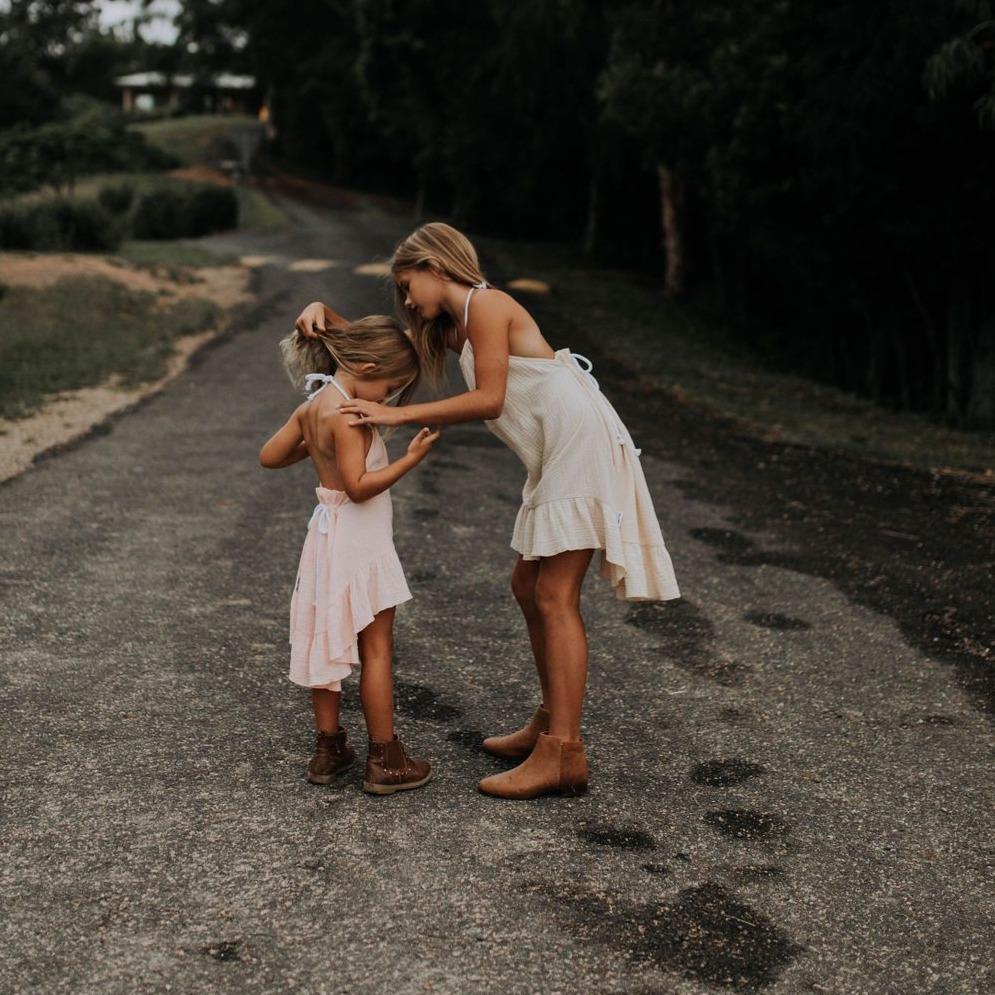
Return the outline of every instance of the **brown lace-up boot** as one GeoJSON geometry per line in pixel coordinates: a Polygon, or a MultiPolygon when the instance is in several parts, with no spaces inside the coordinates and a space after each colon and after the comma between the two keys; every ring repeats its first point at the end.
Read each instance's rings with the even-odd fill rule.
{"type": "Polygon", "coordinates": [[[531,754],[540,733],[548,733],[550,717],[544,706],[540,704],[528,722],[523,728],[507,735],[489,737],[483,740],[483,749],[494,755],[511,759],[525,758],[531,754]]]}
{"type": "Polygon", "coordinates": [[[425,761],[408,757],[403,744],[395,734],[392,740],[382,742],[370,740],[363,787],[366,792],[381,795],[391,794],[398,791],[414,789],[424,785],[433,777],[430,765],[425,761]]]}
{"type": "Polygon", "coordinates": [[[355,753],[346,743],[346,731],[340,726],[336,733],[316,732],[316,751],[308,765],[307,780],[315,784],[329,784],[336,775],[352,765],[355,759],[355,753]]]}

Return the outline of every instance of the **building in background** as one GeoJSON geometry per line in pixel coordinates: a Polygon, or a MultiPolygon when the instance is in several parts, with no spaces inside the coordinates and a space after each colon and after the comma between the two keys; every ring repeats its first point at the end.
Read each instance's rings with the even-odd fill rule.
{"type": "Polygon", "coordinates": [[[256,80],[252,76],[221,73],[207,78],[184,74],[169,75],[161,72],[138,72],[115,78],[115,83],[121,93],[121,107],[127,113],[144,113],[160,110],[181,110],[192,113],[245,114],[259,114],[264,108],[256,90],[256,80]]]}

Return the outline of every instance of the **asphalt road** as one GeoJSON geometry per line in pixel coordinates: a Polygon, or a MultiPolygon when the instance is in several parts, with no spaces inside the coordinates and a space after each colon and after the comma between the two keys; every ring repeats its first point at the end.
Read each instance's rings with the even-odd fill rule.
{"type": "MultiPolygon", "coordinates": [[[[509,591],[510,539],[523,470],[481,425],[448,428],[433,457],[394,488],[396,542],[415,597],[398,611],[396,681],[400,734],[438,773],[427,789],[383,799],[362,794],[360,767],[338,787],[315,788],[301,777],[312,745],[307,694],[287,682],[287,604],[314,492],[306,464],[274,474],[257,467],[258,446],[296,403],[275,349],[302,304],[321,296],[349,315],[390,309],[382,282],[352,269],[389,253],[407,220],[359,199],[284,199],[295,225],[284,234],[217,237],[218,246],[269,258],[257,273],[258,306],[242,314],[233,333],[152,401],[0,489],[3,747],[0,991],[60,993],[206,992],[797,993],[979,993],[992,991],[993,744],[983,646],[991,625],[991,492],[752,442],[642,389],[574,329],[546,327],[550,339],[591,355],[603,388],[630,422],[685,598],[664,606],[619,603],[592,570],[583,591],[592,665],[585,729],[593,780],[587,797],[512,803],[478,795],[475,782],[503,765],[480,751],[480,735],[512,728],[532,710],[536,691],[525,631],[509,591]],[[964,585],[950,592],[974,657],[928,635],[926,600],[902,577],[937,577],[945,568],[964,585]],[[901,513],[903,539],[875,548],[862,524],[868,513],[901,513]]],[[[362,754],[364,731],[354,686],[345,694],[344,723],[362,754]]]]}

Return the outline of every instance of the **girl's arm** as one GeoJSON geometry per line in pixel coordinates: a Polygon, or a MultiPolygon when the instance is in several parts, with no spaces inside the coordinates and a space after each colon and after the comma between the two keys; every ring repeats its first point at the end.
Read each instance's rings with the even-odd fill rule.
{"type": "Polygon", "coordinates": [[[356,416],[363,415],[365,424],[393,425],[414,423],[447,424],[497,418],[503,410],[509,363],[508,343],[510,319],[505,302],[495,295],[493,299],[481,298],[474,308],[473,332],[469,336],[474,351],[475,389],[439,401],[394,407],[357,399],[349,401],[340,406],[339,411],[355,417],[349,424],[361,424],[356,416]]]}
{"type": "Polygon", "coordinates": [[[299,421],[297,409],[292,416],[266,443],[262,448],[259,455],[259,462],[264,467],[272,469],[284,468],[300,461],[308,456],[299,421]]]}
{"type": "Polygon", "coordinates": [[[440,435],[439,431],[432,432],[427,428],[422,428],[412,440],[405,455],[381,469],[372,471],[366,469],[365,438],[367,430],[350,425],[347,418],[335,417],[332,429],[335,446],[335,459],[347,496],[354,502],[359,503],[369,499],[386,490],[423,460],[440,435]]]}
{"type": "Polygon", "coordinates": [[[308,304],[295,321],[295,328],[305,336],[311,338],[315,337],[316,330],[324,331],[329,324],[347,324],[348,320],[319,301],[308,304]]]}

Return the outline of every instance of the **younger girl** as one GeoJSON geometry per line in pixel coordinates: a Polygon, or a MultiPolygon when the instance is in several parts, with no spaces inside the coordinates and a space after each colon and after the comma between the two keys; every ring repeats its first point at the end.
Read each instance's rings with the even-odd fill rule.
{"type": "Polygon", "coordinates": [[[405,455],[391,464],[379,430],[352,426],[339,409],[354,398],[385,403],[394,397],[402,404],[412,395],[419,377],[419,361],[414,346],[396,322],[388,317],[374,316],[330,326],[315,338],[295,332],[280,343],[287,371],[294,383],[309,388],[320,383],[260,451],[260,462],[265,468],[283,468],[310,456],[320,483],[316,490],[318,501],[308,527],[290,608],[291,681],[311,689],[318,744],[306,774],[312,783],[327,784],[356,759],[339,724],[341,681],[361,662],[360,695],[369,741],[363,790],[380,795],[420,787],[432,778],[429,763],[409,757],[393,729],[392,630],[395,606],[411,598],[393,543],[392,506],[388,488],[424,458],[440,435],[423,427],[413,439],[405,455]]]}
{"type": "MultiPolygon", "coordinates": [[[[582,583],[595,550],[600,551],[600,571],[621,599],[662,601],[679,597],[678,587],[632,438],[592,375],[589,361],[565,348],[554,352],[528,311],[516,300],[485,282],[475,249],[465,236],[446,224],[434,222],[422,226],[398,244],[390,263],[399,311],[406,313],[423,368],[437,378],[442,375],[448,350],[455,352],[468,390],[443,400],[394,409],[358,397],[342,407],[358,424],[451,423],[480,420],[521,459],[527,474],[511,544],[518,554],[510,584],[524,616],[541,686],[542,700],[524,727],[508,735],[488,737],[482,745],[493,754],[522,762],[510,770],[483,779],[477,787],[486,794],[519,800],[550,792],[573,794],[586,790],[589,772],[580,730],[587,671],[587,640],[579,603],[582,583]]],[[[310,335],[334,314],[316,301],[297,318],[298,331],[310,335]]]]}

